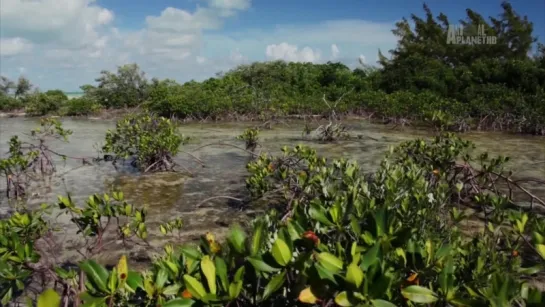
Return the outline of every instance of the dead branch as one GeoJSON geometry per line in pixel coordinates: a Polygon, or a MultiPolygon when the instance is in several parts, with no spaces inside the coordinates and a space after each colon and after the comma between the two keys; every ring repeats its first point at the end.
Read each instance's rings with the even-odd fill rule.
{"type": "Polygon", "coordinates": [[[237,198],[228,196],[215,196],[206,199],[200,202],[196,205],[194,206],[198,208],[199,207],[203,204],[211,200],[216,199],[226,199],[235,200],[241,202],[242,202],[242,199],[237,198]]]}

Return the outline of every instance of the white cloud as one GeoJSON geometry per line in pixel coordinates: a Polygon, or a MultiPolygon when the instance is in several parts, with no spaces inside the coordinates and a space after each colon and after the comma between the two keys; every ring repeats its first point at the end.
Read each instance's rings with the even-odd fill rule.
{"type": "Polygon", "coordinates": [[[232,62],[237,64],[241,64],[249,60],[247,59],[249,58],[245,57],[237,48],[237,50],[231,51],[231,53],[229,58],[231,61],[232,62]]]}
{"type": "Polygon", "coordinates": [[[208,0],[210,6],[216,8],[231,10],[245,10],[249,8],[251,4],[251,0],[208,0]]]}
{"type": "Polygon", "coordinates": [[[395,46],[396,38],[390,33],[393,23],[373,23],[360,20],[335,20],[309,24],[279,25],[272,29],[246,29],[239,32],[220,32],[224,24],[237,14],[241,14],[251,6],[251,0],[200,0],[193,10],[184,10],[174,7],[166,7],[160,13],[142,19],[144,26],[136,29],[118,28],[114,26],[115,13],[103,7],[94,0],[2,0],[0,15],[3,24],[0,30],[0,74],[16,79],[21,72],[19,67],[24,67],[27,78],[40,80],[38,85],[43,89],[56,88],[75,91],[81,84],[92,83],[102,70],[115,70],[116,66],[136,62],[151,76],[162,78],[172,78],[182,82],[192,79],[199,80],[212,76],[219,71],[226,71],[240,64],[267,59],[318,63],[333,59],[356,67],[359,54],[374,59],[378,49],[387,50],[395,46]],[[320,50],[325,50],[327,54],[323,56],[320,50]]]}
{"type": "Polygon", "coordinates": [[[2,8],[0,11],[0,20],[2,20],[1,33],[2,37],[20,37],[35,43],[61,42],[64,44],[73,44],[78,45],[90,43],[99,37],[99,33],[102,27],[112,23],[115,14],[111,11],[94,4],[94,0],[40,0],[36,1],[14,0],[2,0],[2,8]]]}
{"type": "Polygon", "coordinates": [[[215,13],[214,11],[207,8],[199,8],[193,13],[175,8],[169,7],[162,11],[160,16],[150,16],[146,17],[146,23],[149,29],[159,31],[175,32],[192,31],[197,31],[205,29],[218,29],[221,25],[221,21],[215,13]]]}
{"type": "Polygon", "coordinates": [[[338,58],[340,51],[336,44],[332,44],[331,47],[332,60],[333,59],[334,59],[338,58]]]}
{"type": "Polygon", "coordinates": [[[276,45],[276,44],[267,45],[265,53],[268,58],[274,60],[283,60],[289,62],[318,62],[320,58],[320,52],[314,50],[309,47],[305,47],[302,49],[300,51],[296,45],[291,45],[285,42],[276,45]]]}
{"type": "Polygon", "coordinates": [[[22,38],[16,37],[18,38],[0,38],[0,56],[14,56],[20,54],[27,53],[32,50],[33,45],[29,41],[22,38]]]}
{"type": "Polygon", "coordinates": [[[196,61],[198,64],[202,64],[206,62],[206,58],[201,56],[196,56],[196,61]]]}

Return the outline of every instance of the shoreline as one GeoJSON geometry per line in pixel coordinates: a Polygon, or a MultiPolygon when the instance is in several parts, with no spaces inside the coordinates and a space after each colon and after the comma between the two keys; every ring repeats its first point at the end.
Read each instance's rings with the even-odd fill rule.
{"type": "MultiPolygon", "coordinates": [[[[260,122],[264,126],[272,121],[293,120],[304,120],[308,119],[318,121],[323,120],[327,120],[327,116],[322,114],[317,114],[309,115],[303,114],[281,115],[271,115],[264,117],[259,115],[233,114],[229,114],[215,119],[210,118],[200,119],[192,117],[187,117],[183,119],[179,119],[175,117],[170,118],[183,124],[188,123],[199,123],[260,122]]],[[[340,120],[364,120],[374,124],[383,125],[391,125],[392,129],[408,127],[419,129],[437,129],[432,125],[423,120],[414,120],[402,118],[373,118],[373,113],[363,112],[348,112],[344,114],[337,115],[340,120]]],[[[73,116],[59,115],[31,115],[23,111],[7,112],[0,112],[0,118],[40,118],[45,117],[78,119],[79,118],[91,120],[117,120],[128,114],[139,110],[139,108],[131,108],[129,109],[102,109],[97,113],[90,115],[77,115],[73,116]]],[[[470,122],[467,126],[467,130],[455,129],[447,129],[447,131],[461,133],[474,131],[483,132],[495,132],[533,136],[545,136],[545,129],[540,133],[521,132],[513,128],[499,128],[489,125],[482,125],[476,122],[470,122]]]]}

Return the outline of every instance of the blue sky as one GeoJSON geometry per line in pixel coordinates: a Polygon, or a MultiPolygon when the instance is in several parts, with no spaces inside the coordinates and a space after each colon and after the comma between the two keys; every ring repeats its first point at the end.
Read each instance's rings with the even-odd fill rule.
{"type": "MultiPolygon", "coordinates": [[[[338,0],[334,1],[284,0],[270,1],[256,0],[36,0],[31,2],[23,0],[0,0],[0,73],[14,79],[23,74],[42,89],[59,88],[68,91],[76,91],[81,84],[92,83],[102,69],[112,70],[119,65],[136,61],[149,76],[173,78],[182,82],[192,79],[201,80],[244,63],[278,59],[315,62],[340,61],[352,67],[356,66],[361,55],[368,64],[375,64],[378,49],[386,51],[394,47],[397,41],[391,32],[396,21],[413,13],[422,16],[422,1],[382,0],[338,0]]],[[[452,20],[463,18],[468,7],[486,16],[495,16],[501,12],[500,1],[435,1],[426,1],[434,13],[444,12],[452,20]]],[[[541,0],[511,1],[518,14],[528,16],[535,26],[535,34],[545,42],[545,1],[541,0]]]]}

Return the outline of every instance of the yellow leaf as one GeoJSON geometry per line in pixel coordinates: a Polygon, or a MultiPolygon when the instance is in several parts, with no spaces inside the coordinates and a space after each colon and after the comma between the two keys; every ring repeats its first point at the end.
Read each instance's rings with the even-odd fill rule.
{"type": "Polygon", "coordinates": [[[348,307],[353,306],[351,302],[349,301],[347,292],[345,291],[344,291],[340,293],[335,297],[335,303],[340,306],[344,307],[348,307]]]}
{"type": "Polygon", "coordinates": [[[117,265],[118,276],[121,282],[123,282],[127,279],[128,275],[128,268],[127,259],[125,255],[122,255],[117,265]]]}
{"type": "Polygon", "coordinates": [[[214,242],[215,242],[215,238],[213,234],[209,232],[207,232],[205,237],[207,241],[211,244],[214,242]]]}
{"type": "Polygon", "coordinates": [[[347,271],[346,277],[347,281],[348,281],[354,285],[359,288],[364,278],[364,274],[360,267],[354,263],[353,263],[348,266],[347,271]]]}
{"type": "Polygon", "coordinates": [[[303,290],[300,293],[298,298],[300,302],[308,304],[314,304],[319,300],[314,295],[312,292],[310,287],[308,287],[303,290]]]}
{"type": "Polygon", "coordinates": [[[37,303],[37,307],[55,307],[60,306],[61,302],[61,298],[57,292],[55,290],[51,289],[46,289],[38,298],[37,303]]]}
{"type": "Polygon", "coordinates": [[[200,264],[201,264],[201,268],[207,280],[210,291],[212,294],[216,294],[216,269],[213,261],[211,260],[210,259],[208,255],[203,257],[200,264]]]}
{"type": "Polygon", "coordinates": [[[211,242],[210,245],[210,249],[213,254],[217,254],[221,249],[221,245],[219,243],[215,242],[211,242]]]}

